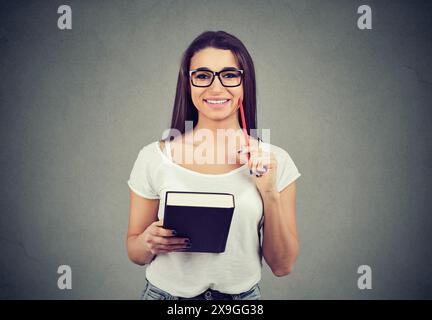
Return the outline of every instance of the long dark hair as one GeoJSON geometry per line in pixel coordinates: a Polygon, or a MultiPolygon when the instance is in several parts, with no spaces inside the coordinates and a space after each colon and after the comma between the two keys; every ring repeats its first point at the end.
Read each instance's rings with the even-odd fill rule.
{"type": "MultiPolygon", "coordinates": [[[[185,131],[185,121],[192,121],[194,128],[198,121],[198,112],[193,103],[191,96],[189,77],[190,61],[194,54],[198,51],[205,48],[210,47],[219,49],[230,50],[236,58],[240,68],[244,70],[243,88],[244,92],[243,104],[248,135],[256,137],[257,126],[256,111],[256,85],[254,64],[251,57],[246,48],[240,40],[234,36],[224,31],[206,31],[195,38],[186,50],[183,55],[179,72],[175,98],[170,129],[176,129],[183,134],[185,131]]],[[[170,138],[176,134],[175,132],[169,132],[170,138]]],[[[239,109],[238,111],[238,119],[241,119],[239,109]]],[[[241,120],[240,127],[242,127],[241,120]]]]}

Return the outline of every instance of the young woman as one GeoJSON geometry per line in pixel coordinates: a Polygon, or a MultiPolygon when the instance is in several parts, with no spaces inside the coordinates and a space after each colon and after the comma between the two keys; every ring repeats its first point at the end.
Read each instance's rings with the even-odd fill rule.
{"type": "Polygon", "coordinates": [[[257,299],[261,298],[259,284],[263,257],[276,276],[289,275],[296,260],[299,249],[296,224],[296,191],[295,180],[301,175],[290,156],[283,148],[262,141],[252,132],[256,130],[256,85],[253,61],[243,43],[234,36],[222,31],[214,32],[205,32],[197,37],[184,53],[179,74],[172,118],[171,129],[179,133],[172,138],[154,141],[141,149],[135,162],[128,183],[130,190],[130,212],[127,245],[128,256],[135,264],[148,265],[146,272],[146,284],[141,299],[257,299]],[[185,248],[194,247],[186,238],[176,237],[175,230],[163,229],[165,192],[171,190],[232,193],[235,198],[235,208],[224,253],[184,252],[185,248]],[[249,142],[248,148],[242,129],[238,102],[242,98],[249,142]],[[194,152],[205,144],[206,158],[215,159],[214,155],[222,153],[224,161],[210,163],[201,160],[203,152],[194,152]],[[220,130],[240,132],[223,140],[217,139],[202,141],[203,136],[217,137],[220,130]],[[187,130],[187,121],[191,121],[193,125],[187,130]],[[185,159],[184,154],[192,155],[192,159],[185,159]]]}

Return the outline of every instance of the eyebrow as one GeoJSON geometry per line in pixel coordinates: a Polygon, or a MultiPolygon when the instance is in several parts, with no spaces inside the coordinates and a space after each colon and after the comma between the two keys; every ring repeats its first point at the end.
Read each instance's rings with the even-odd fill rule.
{"type": "MultiPolygon", "coordinates": [[[[224,67],[223,69],[218,72],[227,71],[234,71],[239,69],[236,67],[224,67]]],[[[201,71],[208,71],[212,72],[214,71],[206,67],[200,67],[194,70],[201,71]]]]}

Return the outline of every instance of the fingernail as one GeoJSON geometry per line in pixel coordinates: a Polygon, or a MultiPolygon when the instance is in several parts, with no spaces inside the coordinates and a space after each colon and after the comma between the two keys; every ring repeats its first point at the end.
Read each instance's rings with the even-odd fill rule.
{"type": "Polygon", "coordinates": [[[262,175],[256,174],[256,177],[260,177],[262,175]]]}
{"type": "Polygon", "coordinates": [[[177,234],[176,230],[172,230],[172,234],[174,235],[178,235],[177,234]]]}
{"type": "Polygon", "coordinates": [[[252,170],[248,170],[250,171],[250,175],[252,175],[252,170]]]}

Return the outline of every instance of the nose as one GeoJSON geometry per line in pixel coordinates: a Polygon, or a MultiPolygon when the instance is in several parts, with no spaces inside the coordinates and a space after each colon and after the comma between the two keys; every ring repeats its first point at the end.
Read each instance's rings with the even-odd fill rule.
{"type": "Polygon", "coordinates": [[[223,91],[225,87],[223,86],[219,77],[220,76],[215,76],[215,78],[211,86],[210,87],[211,90],[216,91],[223,91]]]}

